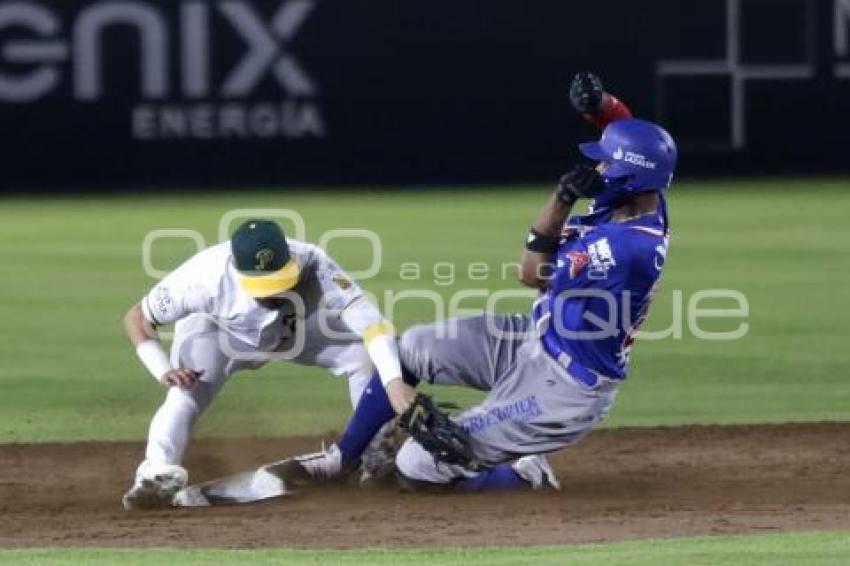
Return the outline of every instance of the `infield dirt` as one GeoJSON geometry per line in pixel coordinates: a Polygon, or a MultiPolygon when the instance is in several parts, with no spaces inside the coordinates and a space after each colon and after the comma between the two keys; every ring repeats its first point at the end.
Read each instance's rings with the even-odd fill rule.
{"type": "MultiPolygon", "coordinates": [[[[600,430],[578,445],[553,455],[551,460],[562,478],[563,491],[471,495],[403,493],[392,487],[361,489],[355,486],[319,486],[279,500],[253,505],[200,509],[127,513],[121,509],[120,498],[144,449],[141,443],[82,443],[58,445],[7,445],[0,447],[0,547],[89,546],[322,547],[431,546],[589,542],[658,537],[802,530],[850,529],[850,423],[600,430]]],[[[319,438],[258,439],[198,440],[192,447],[187,466],[196,482],[318,448],[319,438]]]]}

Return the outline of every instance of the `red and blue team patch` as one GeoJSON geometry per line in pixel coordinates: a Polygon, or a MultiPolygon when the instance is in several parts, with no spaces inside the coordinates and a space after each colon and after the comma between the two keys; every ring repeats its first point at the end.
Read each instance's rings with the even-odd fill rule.
{"type": "Polygon", "coordinates": [[[570,251],[566,253],[566,255],[570,262],[570,269],[569,273],[570,279],[574,279],[579,276],[590,262],[590,257],[587,252],[575,251],[570,251]]]}

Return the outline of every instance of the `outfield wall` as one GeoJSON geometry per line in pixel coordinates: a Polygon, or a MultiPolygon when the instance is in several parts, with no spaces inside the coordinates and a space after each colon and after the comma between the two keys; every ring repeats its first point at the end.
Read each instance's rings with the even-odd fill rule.
{"type": "Polygon", "coordinates": [[[216,0],[18,0],[0,2],[0,190],[147,187],[538,182],[552,178],[574,158],[573,144],[594,134],[568,107],[566,92],[570,76],[577,70],[594,69],[641,115],[663,121],[681,142],[683,173],[692,175],[850,172],[850,0],[716,0],[696,3],[677,0],[583,2],[510,0],[216,0]]]}

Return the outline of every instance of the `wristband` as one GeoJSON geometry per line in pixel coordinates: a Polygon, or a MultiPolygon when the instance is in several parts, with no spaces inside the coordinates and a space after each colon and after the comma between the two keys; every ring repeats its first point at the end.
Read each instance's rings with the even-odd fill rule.
{"type": "Polygon", "coordinates": [[[149,371],[156,381],[162,383],[162,378],[172,367],[170,361],[160,345],[159,341],[152,339],[148,339],[138,344],[136,351],[137,356],[148,371],[149,371]]]}
{"type": "Polygon", "coordinates": [[[532,227],[529,231],[525,246],[528,251],[536,253],[540,253],[551,254],[556,252],[559,244],[559,238],[546,235],[538,232],[532,227]]]}

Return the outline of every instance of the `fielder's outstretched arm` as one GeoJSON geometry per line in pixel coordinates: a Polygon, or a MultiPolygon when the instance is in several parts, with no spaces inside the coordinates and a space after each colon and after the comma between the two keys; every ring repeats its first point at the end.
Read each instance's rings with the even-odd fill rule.
{"type": "Polygon", "coordinates": [[[341,316],[346,325],[363,338],[366,348],[386,392],[395,414],[402,414],[411,406],[416,396],[416,390],[403,381],[401,366],[394,328],[391,323],[385,320],[375,306],[365,297],[360,297],[346,307],[341,316]]]}
{"type": "Polygon", "coordinates": [[[362,337],[364,344],[392,407],[396,414],[402,414],[410,407],[416,397],[416,390],[404,383],[394,327],[391,322],[385,319],[376,306],[335,261],[319,248],[315,247],[313,254],[315,269],[324,294],[325,305],[332,310],[339,311],[339,317],[352,332],[362,337]]]}
{"type": "Polygon", "coordinates": [[[169,358],[162,346],[156,328],[160,326],[173,323],[194,312],[202,312],[208,300],[208,292],[203,286],[195,283],[198,259],[195,255],[160,281],[142,300],[132,306],[125,315],[123,323],[124,329],[140,360],[156,381],[165,386],[175,386],[187,389],[193,388],[203,373],[190,368],[173,368],[169,358]]]}

